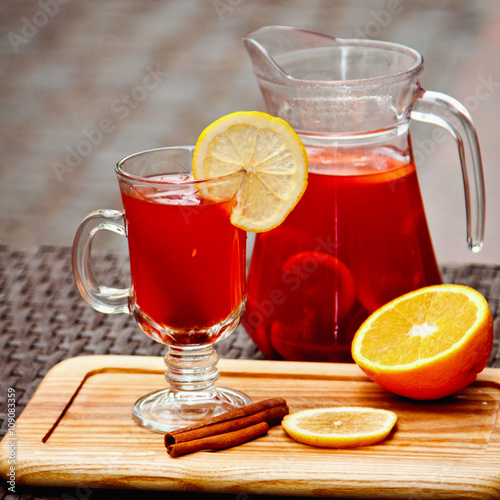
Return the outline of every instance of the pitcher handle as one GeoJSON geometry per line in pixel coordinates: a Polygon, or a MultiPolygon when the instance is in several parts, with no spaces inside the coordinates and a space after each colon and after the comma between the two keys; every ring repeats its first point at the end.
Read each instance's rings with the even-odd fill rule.
{"type": "Polygon", "coordinates": [[[467,242],[469,249],[474,252],[480,251],[483,245],[485,216],[485,190],[480,149],[476,131],[470,114],[460,102],[450,96],[434,91],[426,91],[422,89],[411,112],[411,118],[420,121],[438,125],[448,130],[456,140],[459,152],[463,178],[466,208],[467,242]]]}
{"type": "Polygon", "coordinates": [[[131,295],[131,288],[123,289],[106,287],[97,282],[91,264],[91,249],[93,240],[97,232],[101,230],[108,230],[123,236],[126,236],[123,212],[108,209],[93,211],[83,220],[78,229],[74,239],[72,251],[72,264],[74,277],[78,290],[85,301],[98,311],[111,314],[116,313],[130,313],[129,299],[131,295]]]}

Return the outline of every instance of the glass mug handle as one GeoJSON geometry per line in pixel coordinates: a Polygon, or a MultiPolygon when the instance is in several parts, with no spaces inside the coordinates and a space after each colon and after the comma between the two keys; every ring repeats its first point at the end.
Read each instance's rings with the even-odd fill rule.
{"type": "Polygon", "coordinates": [[[108,230],[123,236],[126,236],[123,212],[109,209],[93,211],[82,221],[75,235],[72,251],[72,268],[77,287],[83,299],[99,312],[108,313],[130,313],[129,299],[131,294],[130,288],[126,289],[111,288],[99,284],[96,279],[91,266],[91,248],[94,237],[99,230],[108,230]]]}
{"type": "Polygon", "coordinates": [[[426,91],[422,89],[415,102],[411,114],[411,118],[420,121],[438,125],[448,130],[457,142],[463,178],[466,208],[467,242],[469,249],[474,252],[480,251],[483,244],[485,216],[485,191],[481,155],[476,131],[470,114],[460,102],[449,96],[435,91],[426,91]]]}

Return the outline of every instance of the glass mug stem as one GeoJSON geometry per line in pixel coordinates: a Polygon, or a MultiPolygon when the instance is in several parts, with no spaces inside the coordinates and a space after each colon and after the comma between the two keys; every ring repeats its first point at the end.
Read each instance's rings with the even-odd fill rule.
{"type": "Polygon", "coordinates": [[[171,346],[168,352],[165,356],[165,363],[167,367],[165,377],[172,389],[178,392],[189,391],[213,391],[215,383],[219,377],[219,372],[216,367],[219,357],[211,344],[207,346],[193,347],[179,347],[171,346]]]}

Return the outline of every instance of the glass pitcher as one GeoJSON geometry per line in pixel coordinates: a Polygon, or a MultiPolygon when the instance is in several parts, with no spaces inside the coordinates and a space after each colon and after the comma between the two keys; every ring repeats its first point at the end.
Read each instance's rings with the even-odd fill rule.
{"type": "Polygon", "coordinates": [[[475,252],[481,249],[484,229],[484,186],[480,151],[476,133],[469,114],[461,104],[449,96],[423,89],[418,81],[424,61],[418,51],[393,43],[365,40],[346,40],[288,27],[264,27],[243,38],[269,113],[284,119],[296,130],[308,151],[309,165],[308,187],[300,202],[278,228],[257,235],[248,275],[247,308],[243,321],[246,329],[265,356],[274,359],[351,362],[350,346],[354,333],[371,312],[399,295],[424,286],[442,283],[433,249],[416,174],[409,131],[410,119],[432,123],[447,129],[457,141],[465,191],[468,247],[475,252]]]}

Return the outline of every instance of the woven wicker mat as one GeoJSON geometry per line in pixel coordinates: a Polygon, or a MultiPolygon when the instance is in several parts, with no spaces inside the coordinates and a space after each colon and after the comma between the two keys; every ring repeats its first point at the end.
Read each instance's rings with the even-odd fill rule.
{"type": "MultiPolygon", "coordinates": [[[[164,355],[165,347],[152,341],[140,331],[130,315],[107,315],[96,312],[82,300],[75,286],[71,269],[71,249],[64,247],[43,247],[27,251],[16,251],[7,246],[0,246],[0,373],[2,390],[0,394],[0,436],[4,435],[7,429],[6,414],[7,387],[16,388],[16,412],[20,413],[49,369],[61,360],[78,355],[107,354],[164,355]]],[[[500,367],[500,266],[446,266],[442,267],[444,282],[469,285],[482,293],[488,300],[495,322],[495,344],[489,365],[500,367]]],[[[96,277],[108,286],[126,287],[128,263],[126,256],[119,254],[95,254],[93,258],[96,277]]],[[[217,345],[219,356],[229,358],[264,358],[243,329],[239,328],[234,334],[217,345]]],[[[19,498],[8,494],[4,485],[0,485],[0,499],[19,498]]],[[[45,497],[35,497],[26,491],[22,498],[26,500],[45,497]]],[[[84,498],[74,494],[66,498],[84,498]]],[[[97,498],[95,490],[91,498],[97,498]]],[[[105,499],[111,496],[98,496],[105,499]]]]}

